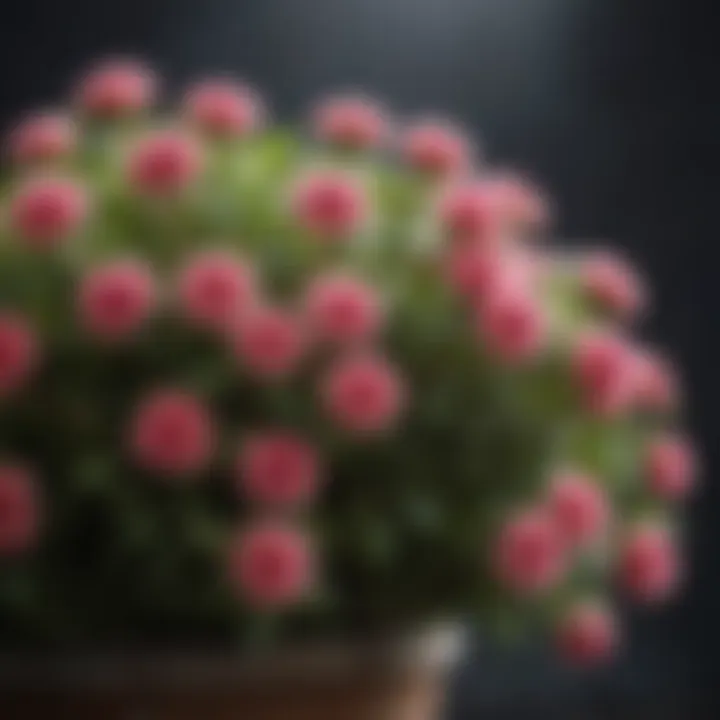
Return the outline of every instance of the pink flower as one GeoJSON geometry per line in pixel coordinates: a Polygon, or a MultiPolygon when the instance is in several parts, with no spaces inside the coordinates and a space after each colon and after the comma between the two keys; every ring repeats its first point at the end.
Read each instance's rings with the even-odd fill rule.
{"type": "Polygon", "coordinates": [[[619,336],[607,331],[598,330],[588,332],[580,336],[573,350],[572,371],[586,407],[592,413],[603,416],[614,415],[628,410],[632,403],[635,391],[634,356],[628,344],[619,336]]]}
{"type": "Polygon", "coordinates": [[[508,520],[501,531],[494,549],[495,570],[500,581],[508,589],[522,595],[542,593],[555,587],[561,580],[566,569],[566,559],[563,539],[550,515],[540,510],[533,509],[522,512],[508,520]]]}
{"type": "Polygon", "coordinates": [[[668,599],[678,587],[682,574],[682,564],[675,542],[668,529],[664,525],[645,523],[633,529],[625,540],[620,552],[619,563],[619,580],[624,590],[636,601],[647,603],[657,603],[668,599]]]}
{"type": "Polygon", "coordinates": [[[490,293],[480,305],[478,313],[478,326],[480,334],[490,354],[508,363],[522,362],[537,356],[542,349],[546,338],[546,320],[541,303],[526,290],[509,285],[490,293]]]}
{"type": "Polygon", "coordinates": [[[149,268],[141,262],[133,260],[120,260],[103,265],[92,270],[83,278],[78,295],[78,310],[83,324],[90,333],[106,341],[115,341],[124,339],[136,332],[149,316],[153,308],[156,294],[154,280],[149,268]]]}
{"type": "Polygon", "coordinates": [[[551,210],[547,199],[529,179],[511,171],[501,170],[486,176],[482,182],[483,190],[487,205],[494,215],[501,230],[512,235],[526,236],[528,232],[536,231],[549,224],[551,217],[551,210]]]}
{"type": "Polygon", "coordinates": [[[377,147],[383,144],[389,134],[389,123],[382,108],[366,98],[349,96],[345,97],[333,97],[320,104],[313,114],[313,124],[315,135],[321,140],[327,143],[352,150],[363,150],[377,147]]]}
{"type": "Polygon", "coordinates": [[[179,302],[186,317],[197,325],[215,329],[227,328],[229,322],[236,318],[254,302],[256,291],[256,283],[254,269],[244,260],[226,251],[203,251],[190,258],[182,270],[178,280],[178,290],[179,302]]]}
{"type": "Polygon", "coordinates": [[[490,204],[483,184],[478,182],[450,186],[441,199],[439,210],[440,223],[443,228],[450,238],[454,240],[469,240],[484,245],[497,240],[499,227],[494,209],[490,204]]]}
{"type": "Polygon", "coordinates": [[[229,138],[246,136],[257,130],[263,121],[265,112],[260,100],[252,89],[242,84],[235,83],[229,80],[218,79],[204,81],[191,88],[184,101],[184,111],[189,120],[198,127],[213,136],[229,138]]]}
{"type": "Polygon", "coordinates": [[[301,437],[289,431],[276,430],[253,434],[244,441],[236,462],[237,475],[240,485],[250,499],[261,504],[271,506],[293,506],[305,504],[312,500],[317,492],[320,476],[320,461],[316,449],[301,437]]]}
{"type": "Polygon", "coordinates": [[[564,471],[555,475],[551,482],[549,493],[549,510],[563,537],[573,547],[585,546],[598,540],[607,530],[610,517],[610,508],[606,493],[593,477],[577,472],[564,471]]]}
{"type": "Polygon", "coordinates": [[[11,156],[16,163],[24,165],[53,161],[71,154],[75,149],[77,141],[77,134],[75,125],[69,117],[57,114],[41,113],[29,117],[14,130],[9,139],[9,151],[11,156]]]}
{"type": "Polygon", "coordinates": [[[39,352],[36,336],[28,324],[22,317],[1,311],[0,316],[0,398],[21,389],[25,384],[34,370],[37,364],[39,352]]]}
{"type": "Polygon", "coordinates": [[[237,328],[233,333],[232,340],[235,354],[251,372],[260,377],[271,380],[284,378],[295,370],[303,356],[306,344],[305,332],[295,317],[285,311],[270,307],[257,307],[241,319],[237,328]]]}
{"type": "Polygon", "coordinates": [[[617,649],[620,640],[617,618],[604,604],[596,601],[584,601],[573,606],[562,617],[556,630],[556,643],[559,651],[563,658],[575,665],[584,666],[595,665],[608,660],[617,649]]]}
{"type": "Polygon", "coordinates": [[[23,466],[5,463],[0,465],[0,556],[13,555],[27,550],[36,544],[38,537],[41,515],[38,489],[32,473],[23,466]]]}
{"type": "Polygon", "coordinates": [[[256,608],[271,610],[289,606],[303,600],[312,588],[315,576],[315,559],[309,538],[300,530],[275,522],[265,521],[238,532],[230,544],[228,556],[228,574],[230,583],[237,595],[256,608]]]}
{"type": "Polygon", "coordinates": [[[137,62],[128,60],[111,60],[98,65],[85,76],[78,89],[78,103],[84,112],[92,116],[105,119],[113,119],[135,114],[147,108],[154,102],[157,91],[157,78],[147,67],[137,62]]]}
{"type": "Polygon", "coordinates": [[[680,392],[678,380],[674,369],[666,359],[652,352],[640,350],[636,353],[635,376],[635,402],[638,407],[648,411],[669,412],[675,409],[680,403],[680,392]]]}
{"type": "Polygon", "coordinates": [[[500,281],[505,272],[505,260],[498,248],[462,243],[450,247],[445,258],[445,274],[449,283],[459,295],[469,300],[480,303],[499,286],[500,281]]]}
{"type": "Polygon", "coordinates": [[[176,389],[159,389],[144,398],[136,409],[130,428],[130,442],[133,455],[138,464],[147,470],[171,476],[186,476],[196,474],[207,466],[215,449],[216,433],[213,420],[206,406],[192,394],[176,389]]]}
{"type": "Polygon", "coordinates": [[[468,140],[460,131],[445,121],[425,120],[407,128],[401,141],[403,155],[407,163],[418,171],[434,176],[447,177],[464,173],[471,164],[472,149],[468,140]]]}
{"type": "Polygon", "coordinates": [[[645,449],[644,463],[645,477],[649,487],[656,496],[669,500],[681,500],[689,493],[693,486],[695,481],[697,461],[692,447],[687,439],[674,435],[667,434],[656,437],[650,441],[645,449]]]}
{"type": "Polygon", "coordinates": [[[306,313],[310,326],[320,338],[339,343],[355,343],[369,339],[377,333],[383,320],[383,314],[381,304],[374,289],[360,280],[349,275],[334,273],[319,276],[311,284],[307,292],[305,303],[306,313]]]}
{"type": "Polygon", "coordinates": [[[358,433],[376,433],[389,430],[396,422],[405,403],[406,393],[403,381],[397,370],[385,358],[369,355],[359,355],[340,359],[333,365],[321,384],[321,395],[326,411],[343,429],[358,433]]]}
{"type": "Polygon", "coordinates": [[[87,194],[83,188],[72,180],[61,178],[39,177],[26,180],[13,195],[9,209],[9,219],[11,229],[27,247],[37,251],[46,251],[54,249],[75,235],[79,233],[88,215],[89,205],[87,194]]]}
{"type": "Polygon", "coordinates": [[[355,179],[346,173],[334,170],[315,171],[303,177],[295,188],[292,200],[293,213],[300,226],[307,231],[326,239],[341,239],[351,235],[359,230],[367,214],[367,198],[362,187],[355,179]]]}
{"type": "Polygon", "coordinates": [[[628,263],[618,255],[610,252],[599,252],[593,254],[584,261],[581,270],[581,282],[587,294],[594,302],[605,310],[622,318],[628,319],[636,317],[647,304],[647,291],[641,279],[628,263]]]}
{"type": "Polygon", "coordinates": [[[158,130],[150,133],[137,142],[128,155],[126,169],[127,180],[132,189],[141,194],[164,197],[177,195],[187,190],[201,174],[204,168],[204,154],[202,148],[193,137],[176,130],[158,130]]]}
{"type": "Polygon", "coordinates": [[[504,229],[511,233],[524,233],[541,228],[549,223],[551,218],[551,212],[547,200],[533,184],[526,178],[510,172],[501,172],[490,177],[484,181],[484,190],[488,204],[492,209],[504,229]]]}

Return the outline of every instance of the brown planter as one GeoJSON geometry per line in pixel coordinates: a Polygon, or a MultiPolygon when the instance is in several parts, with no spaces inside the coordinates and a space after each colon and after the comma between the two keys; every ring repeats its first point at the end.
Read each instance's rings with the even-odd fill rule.
{"type": "Polygon", "coordinates": [[[191,720],[436,720],[442,712],[448,670],[456,663],[462,646],[461,633],[454,628],[437,628],[405,638],[356,645],[305,648],[273,656],[245,659],[234,657],[212,658],[98,659],[42,665],[5,661],[0,668],[0,716],[4,720],[191,720]]]}

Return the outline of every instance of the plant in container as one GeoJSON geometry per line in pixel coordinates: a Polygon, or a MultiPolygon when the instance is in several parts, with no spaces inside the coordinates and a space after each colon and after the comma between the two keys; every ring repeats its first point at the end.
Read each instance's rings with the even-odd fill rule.
{"type": "MultiPolygon", "coordinates": [[[[509,628],[548,631],[565,659],[587,665],[607,659],[621,642],[615,595],[654,604],[674,592],[682,573],[675,508],[692,488],[695,464],[690,442],[675,429],[681,397],[668,359],[630,334],[633,321],[648,307],[644,281],[620,255],[606,250],[563,255],[548,244],[552,216],[547,199],[528,179],[481,163],[471,139],[445,120],[394,121],[382,107],[361,96],[334,97],[315,108],[306,129],[273,128],[258,93],[226,77],[197,83],[174,112],[155,111],[156,76],[139,64],[115,60],[95,68],[79,83],[68,112],[31,115],[8,138],[8,171],[0,192],[0,625],[4,651],[29,650],[77,719],[148,709],[152,717],[289,717],[335,718],[430,717],[441,694],[440,672],[455,647],[447,622],[475,620],[487,632],[509,628]]],[[[4,678],[14,678],[25,718],[40,701],[19,693],[25,666],[14,661],[4,678]]]]}

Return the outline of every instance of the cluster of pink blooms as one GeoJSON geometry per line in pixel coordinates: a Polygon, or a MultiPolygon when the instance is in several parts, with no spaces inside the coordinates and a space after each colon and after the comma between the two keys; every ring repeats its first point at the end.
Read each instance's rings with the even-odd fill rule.
{"type": "MultiPolygon", "coordinates": [[[[507,173],[475,175],[475,150],[463,131],[443,120],[425,119],[398,130],[383,108],[360,96],[341,96],[320,104],[312,115],[312,135],[322,143],[349,153],[395,149],[411,172],[424,176],[434,193],[434,221],[443,240],[438,260],[440,275],[466,307],[479,347],[500,365],[521,369],[561,343],[567,360],[567,376],[586,415],[603,420],[632,412],[671,412],[679,402],[677,382],[667,359],[629,339],[626,327],[648,305],[645,285],[625,259],[608,252],[588,255],[573,276],[581,299],[608,321],[558,339],[555,319],[544,294],[553,262],[527,239],[543,232],[550,220],[549,204],[528,179],[507,173]]],[[[332,268],[310,278],[295,305],[280,304],[264,289],[262,271],[251,258],[221,247],[189,255],[171,279],[158,277],[140,257],[119,257],[87,269],[79,280],[76,299],[77,322],[90,338],[109,345],[130,344],[167,305],[191,327],[220,339],[243,372],[263,384],[281,383],[297,373],[310,353],[322,349],[326,363],[317,382],[317,402],[336,429],[361,439],[393,430],[412,397],[403,373],[384,352],[380,340],[391,313],[380,290],[347,268],[332,268]]],[[[498,580],[509,592],[532,596],[556,589],[582,553],[608,551],[619,584],[633,598],[651,603],[669,596],[683,570],[672,531],[660,521],[644,520],[631,527],[620,526],[602,480],[580,469],[556,470],[541,498],[507,517],[493,545],[492,565],[498,580]]],[[[300,513],[311,508],[327,475],[326,458],[312,439],[284,426],[250,430],[241,440],[229,474],[255,515],[228,543],[229,584],[250,604],[265,608],[295,603],[310,591],[317,574],[315,552],[300,513]]],[[[208,165],[207,142],[244,141],[262,129],[268,112],[250,87],[221,78],[195,84],[184,98],[180,123],[145,131],[125,152],[121,172],[129,193],[150,202],[182,199],[200,182],[208,165]]],[[[2,211],[11,238],[30,253],[49,253],[81,241],[97,210],[91,189],[76,176],[59,171],[80,142],[79,126],[67,115],[47,113],[30,118],[10,136],[10,156],[17,165],[42,171],[24,174],[2,211]]],[[[126,429],[127,450],[138,467],[168,480],[191,483],[217,461],[221,430],[206,400],[182,387],[152,387],[137,403],[126,429]]],[[[368,227],[374,202],[360,176],[334,165],[305,171],[293,183],[286,212],[311,243],[341,245],[368,227]]],[[[159,89],[154,74],[136,63],[113,61],[87,74],[74,96],[82,122],[123,121],[150,110],[159,89]]],[[[0,553],[12,553],[29,547],[37,537],[41,504],[32,472],[12,463],[0,465],[0,553]]],[[[681,501],[692,488],[696,462],[688,439],[666,431],[647,442],[640,464],[647,491],[660,501],[681,501]]],[[[570,608],[557,625],[557,646],[580,663],[606,657],[619,641],[617,622],[607,604],[590,597],[570,608]]],[[[28,319],[10,311],[0,313],[0,400],[22,391],[43,359],[42,344],[28,319]]]]}

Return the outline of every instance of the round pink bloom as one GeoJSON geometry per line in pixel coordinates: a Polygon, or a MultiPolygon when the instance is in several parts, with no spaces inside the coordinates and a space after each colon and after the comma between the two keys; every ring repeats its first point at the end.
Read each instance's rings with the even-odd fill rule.
{"type": "Polygon", "coordinates": [[[153,308],[156,296],[154,280],[149,268],[141,262],[130,260],[119,260],[93,269],[83,278],[78,295],[78,309],[83,324],[90,333],[104,340],[115,341],[126,338],[136,332],[149,316],[153,308]]]}
{"type": "Polygon", "coordinates": [[[572,359],[573,373],[587,409],[591,412],[600,415],[614,415],[627,410],[631,405],[634,398],[634,356],[627,342],[617,335],[604,331],[591,331],[581,336],[575,346],[572,359]]]}
{"type": "Polygon", "coordinates": [[[542,350],[546,337],[546,319],[540,302],[527,291],[509,285],[489,294],[480,305],[478,313],[478,325],[480,334],[490,353],[506,362],[520,362],[535,357],[542,350]]]}
{"type": "Polygon", "coordinates": [[[220,79],[204,81],[191,88],[184,101],[184,111],[189,120],[198,127],[213,136],[229,138],[245,137],[255,131],[263,122],[265,113],[261,102],[255,92],[247,86],[227,80],[220,79]]]}
{"type": "Polygon", "coordinates": [[[637,316],[647,303],[647,291],[641,279],[629,264],[618,255],[610,252],[603,252],[594,254],[585,260],[581,269],[581,281],[585,291],[592,300],[605,310],[623,318],[629,319],[637,316]]]}
{"type": "Polygon", "coordinates": [[[389,430],[395,423],[405,403],[406,391],[403,381],[397,370],[384,358],[368,355],[341,358],[333,365],[321,384],[321,395],[326,411],[343,429],[359,433],[375,433],[389,430]]]}
{"type": "Polygon", "coordinates": [[[2,312],[0,316],[0,397],[10,394],[22,388],[37,365],[39,351],[36,336],[25,320],[19,316],[2,312]]]}
{"type": "Polygon", "coordinates": [[[182,270],[178,280],[178,291],[179,301],[186,317],[198,325],[216,329],[226,328],[229,322],[236,318],[254,302],[256,291],[255,273],[247,262],[229,252],[221,251],[204,251],[190,258],[182,270]]]}
{"type": "Polygon", "coordinates": [[[157,79],[153,72],[138,62],[127,60],[113,60],[102,63],[88,73],[78,87],[78,103],[84,112],[92,116],[105,119],[114,119],[135,114],[147,108],[154,102],[157,91],[157,79]]]}
{"type": "Polygon", "coordinates": [[[621,549],[619,560],[619,579],[624,590],[635,600],[646,603],[657,603],[668,599],[678,587],[682,574],[682,563],[674,540],[667,528],[659,524],[643,524],[634,529],[627,537],[621,549]]]}
{"type": "Polygon", "coordinates": [[[26,551],[36,543],[38,538],[41,511],[36,483],[32,473],[22,466],[11,464],[0,464],[0,556],[10,555],[26,551]]]}
{"type": "Polygon", "coordinates": [[[617,617],[605,606],[600,602],[585,601],[570,608],[561,619],[556,631],[556,644],[560,653],[564,659],[575,665],[584,666],[594,665],[607,661],[617,649],[620,641],[617,617]]]}
{"type": "Polygon", "coordinates": [[[382,108],[366,98],[349,96],[347,97],[333,97],[320,104],[313,114],[313,126],[315,134],[319,139],[330,144],[353,150],[364,150],[382,145],[389,135],[389,123],[382,108]]]}
{"type": "Polygon", "coordinates": [[[340,343],[353,343],[367,340],[377,333],[383,320],[383,314],[381,304],[374,289],[351,275],[336,274],[321,275],[312,282],[307,293],[305,303],[306,313],[311,328],[322,339],[340,343]]]}
{"type": "Polygon", "coordinates": [[[668,434],[654,438],[647,446],[645,450],[644,464],[646,481],[653,493],[660,497],[670,500],[681,500],[691,491],[695,481],[697,462],[693,448],[687,439],[677,436],[668,434]]]}
{"type": "Polygon", "coordinates": [[[293,212],[297,221],[305,230],[327,239],[341,239],[353,234],[359,230],[367,214],[367,198],[362,187],[353,177],[340,171],[327,170],[314,172],[303,177],[295,188],[292,201],[293,212]]]}
{"type": "Polygon", "coordinates": [[[458,294],[470,300],[479,302],[483,300],[498,287],[500,278],[504,272],[504,258],[497,248],[463,243],[452,246],[449,250],[445,262],[445,272],[449,283],[458,294]]]}
{"type": "Polygon", "coordinates": [[[126,174],[128,182],[133,189],[139,193],[151,196],[173,196],[181,193],[189,188],[202,172],[204,167],[204,154],[201,147],[193,137],[176,130],[159,130],[150,133],[135,144],[131,150],[127,159],[126,174]]]}
{"type": "Polygon", "coordinates": [[[676,408],[680,401],[680,390],[675,370],[667,360],[649,351],[640,351],[636,353],[635,376],[635,402],[638,407],[644,410],[651,411],[668,412],[676,408]]]}
{"type": "Polygon", "coordinates": [[[302,358],[306,345],[305,331],[295,317],[285,311],[270,307],[256,307],[241,319],[232,339],[235,353],[254,374],[270,380],[283,378],[293,372],[302,358]]]}
{"type": "Polygon", "coordinates": [[[578,472],[564,471],[556,475],[551,482],[549,496],[549,510],[563,537],[572,547],[585,546],[598,540],[607,530],[610,517],[610,509],[608,499],[604,490],[592,477],[578,472]]]}
{"type": "Polygon", "coordinates": [[[53,161],[71,154],[75,149],[77,141],[76,127],[68,116],[45,113],[30,116],[14,130],[9,139],[9,152],[14,161],[22,165],[26,165],[53,161]]]}
{"type": "Polygon", "coordinates": [[[26,180],[13,195],[9,209],[9,218],[11,230],[18,236],[25,245],[34,250],[41,251],[52,250],[80,231],[87,217],[89,206],[88,198],[84,189],[72,180],[60,178],[40,177],[26,180]]]}
{"type": "Polygon", "coordinates": [[[528,179],[510,172],[502,172],[484,181],[485,191],[488,205],[492,208],[498,220],[505,229],[511,232],[525,232],[543,227],[549,223],[551,213],[547,200],[540,192],[528,179]]]}
{"type": "Polygon", "coordinates": [[[141,401],[135,412],[130,428],[130,442],[133,455],[138,464],[147,470],[174,476],[184,476],[194,474],[204,469],[209,462],[215,448],[216,434],[213,420],[206,406],[195,396],[182,390],[172,389],[160,389],[153,392],[141,401]]]}
{"type": "Polygon", "coordinates": [[[228,556],[228,575],[230,583],[237,595],[254,607],[270,610],[288,606],[303,600],[312,588],[315,576],[315,557],[309,538],[300,530],[274,522],[266,521],[240,531],[231,541],[228,556]]]}
{"type": "Polygon", "coordinates": [[[563,577],[566,567],[565,543],[554,521],[548,513],[532,508],[512,517],[501,530],[495,549],[495,569],[499,579],[505,587],[522,595],[542,593],[555,587],[563,577]]]}
{"type": "Polygon", "coordinates": [[[483,183],[476,182],[453,186],[446,191],[440,202],[439,215],[441,224],[448,236],[454,240],[468,240],[478,243],[485,244],[495,241],[498,237],[498,226],[496,213],[490,202],[483,183]]]}
{"type": "Polygon", "coordinates": [[[406,130],[401,142],[403,156],[410,166],[428,175],[445,177],[463,173],[468,169],[471,163],[472,150],[468,139],[458,130],[446,122],[429,120],[417,123],[406,130]]]}
{"type": "Polygon", "coordinates": [[[320,461],[316,449],[304,439],[289,431],[275,430],[252,435],[244,441],[236,462],[237,473],[240,485],[251,500],[269,506],[294,506],[307,503],[313,499],[317,491],[320,477],[320,461]]]}

